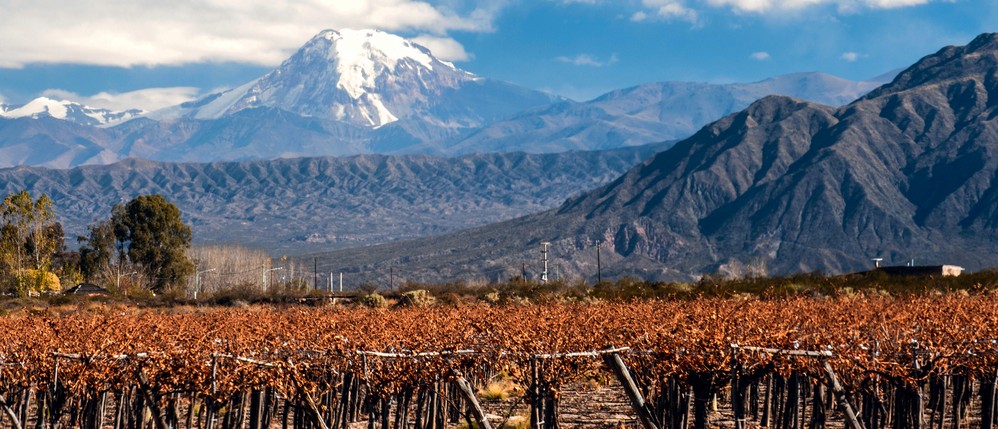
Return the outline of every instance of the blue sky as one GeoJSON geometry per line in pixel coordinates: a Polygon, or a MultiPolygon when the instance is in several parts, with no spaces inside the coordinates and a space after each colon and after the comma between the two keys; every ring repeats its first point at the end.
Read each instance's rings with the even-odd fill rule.
{"type": "Polygon", "coordinates": [[[855,80],[866,79],[908,65],[948,44],[965,44],[979,33],[998,31],[998,3],[993,0],[505,0],[482,1],[352,0],[321,1],[225,0],[163,2],[150,0],[78,2],[63,0],[0,0],[0,99],[15,105],[40,95],[72,99],[100,107],[160,107],[244,83],[270,70],[316,33],[326,28],[377,28],[414,38],[441,56],[474,73],[583,100],[613,89],[649,82],[672,80],[719,82],[754,81],[781,74],[803,71],[820,71],[855,80]]]}

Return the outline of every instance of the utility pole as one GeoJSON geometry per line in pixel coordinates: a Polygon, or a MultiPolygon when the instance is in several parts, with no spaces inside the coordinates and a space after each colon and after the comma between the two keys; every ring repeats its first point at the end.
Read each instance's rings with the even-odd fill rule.
{"type": "Polygon", "coordinates": [[[541,276],[541,282],[546,284],[548,280],[548,246],[551,244],[548,242],[541,242],[543,247],[542,252],[543,270],[541,276]]]}
{"type": "Polygon", "coordinates": [[[314,275],[313,290],[317,290],[317,281],[318,277],[317,264],[317,257],[314,257],[313,262],[314,260],[314,275]]]}
{"type": "Polygon", "coordinates": [[[131,276],[137,274],[136,270],[130,273],[124,274],[122,274],[119,269],[116,280],[116,288],[120,293],[120,280],[122,276],[131,276]]]}
{"type": "Polygon", "coordinates": [[[390,286],[389,291],[394,291],[394,274],[393,267],[390,267],[390,286]]]}
{"type": "Polygon", "coordinates": [[[597,260],[597,283],[601,283],[601,264],[600,249],[600,245],[601,243],[599,239],[596,240],[597,260]]]}
{"type": "Polygon", "coordinates": [[[203,270],[199,271],[196,271],[195,275],[195,279],[194,298],[196,300],[201,288],[200,287],[200,283],[199,281],[200,275],[209,272],[215,271],[217,269],[212,268],[210,269],[203,270]]]}
{"type": "Polygon", "coordinates": [[[279,270],[283,270],[285,268],[283,267],[279,267],[268,269],[267,270],[266,265],[264,265],[263,268],[262,281],[263,291],[266,292],[267,290],[267,273],[271,271],[279,270]]]}

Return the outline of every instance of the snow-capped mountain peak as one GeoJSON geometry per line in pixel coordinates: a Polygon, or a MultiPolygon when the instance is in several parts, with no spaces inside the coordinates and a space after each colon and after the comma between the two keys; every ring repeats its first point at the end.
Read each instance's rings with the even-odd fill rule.
{"type": "Polygon", "coordinates": [[[24,105],[16,108],[12,107],[2,113],[4,117],[12,118],[50,116],[57,119],[66,119],[70,109],[71,102],[54,100],[47,97],[38,97],[24,105]]]}
{"type": "Polygon", "coordinates": [[[440,96],[477,80],[476,76],[438,59],[426,48],[399,36],[377,30],[344,30],[323,30],[273,71],[257,80],[224,93],[211,95],[197,102],[155,113],[149,117],[156,119],[184,116],[200,119],[216,119],[248,108],[261,107],[277,108],[305,116],[340,121],[363,127],[377,128],[392,122],[420,114],[440,96]]]}
{"type": "Polygon", "coordinates": [[[49,117],[73,122],[84,125],[97,126],[115,124],[135,117],[143,112],[137,109],[133,109],[125,111],[113,111],[106,109],[89,107],[79,103],[63,100],[56,100],[44,96],[36,98],[21,106],[0,106],[0,117],[11,118],[34,118],[49,117]]]}
{"type": "Polygon", "coordinates": [[[341,31],[329,30],[324,31],[317,36],[330,42],[331,46],[328,51],[330,61],[336,65],[336,70],[340,76],[336,86],[348,92],[354,99],[360,99],[363,95],[376,89],[377,78],[385,73],[393,72],[401,61],[410,60],[430,71],[434,70],[434,62],[444,65],[451,70],[457,70],[453,65],[435,59],[426,48],[395,35],[375,30],[352,30],[346,29],[341,31]]]}

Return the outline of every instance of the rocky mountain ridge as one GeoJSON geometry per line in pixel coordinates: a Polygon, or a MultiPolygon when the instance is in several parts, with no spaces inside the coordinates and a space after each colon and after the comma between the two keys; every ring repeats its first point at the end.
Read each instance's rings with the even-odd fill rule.
{"type": "Polygon", "coordinates": [[[277,256],[323,249],[341,248],[432,235],[495,222],[554,207],[568,196],[610,181],[665,146],[651,146],[596,152],[571,152],[541,155],[518,153],[472,155],[450,158],[421,155],[367,155],[238,162],[198,163],[162,163],[132,159],[104,166],[88,166],[58,170],[35,167],[0,168],[0,192],[7,194],[28,189],[33,195],[48,194],[54,202],[54,210],[66,229],[69,247],[76,246],[74,235],[85,234],[87,225],[108,216],[112,206],[143,194],[158,193],[175,203],[193,228],[195,243],[236,244],[265,249],[277,256]]]}
{"type": "Polygon", "coordinates": [[[12,105],[0,104],[0,118],[32,118],[36,119],[45,117],[64,120],[80,125],[91,126],[104,126],[123,122],[138,116],[145,112],[138,109],[130,109],[123,111],[113,111],[109,109],[89,107],[79,103],[63,100],[56,100],[46,97],[39,97],[21,105],[12,105]]]}
{"type": "Polygon", "coordinates": [[[456,154],[474,150],[495,151],[507,146],[515,140],[521,150],[536,152],[556,151],[565,149],[594,150],[643,144],[654,141],[677,140],[690,136],[706,124],[745,108],[753,102],[769,95],[785,95],[833,106],[843,105],[890,81],[895,72],[864,81],[851,81],[822,73],[811,72],[783,75],[752,83],[715,84],[691,82],[656,82],[613,91],[586,102],[564,101],[484,127],[453,146],[450,150],[456,154]]]}
{"type": "Polygon", "coordinates": [[[381,265],[394,264],[415,279],[432,280],[436,277],[491,278],[516,275],[523,263],[530,263],[536,275],[540,241],[551,242],[552,263],[562,275],[594,277],[596,243],[602,243],[604,274],[687,280],[709,272],[784,274],[811,270],[839,273],[869,269],[871,257],[928,264],[957,264],[972,270],[998,266],[998,158],[998,34],[983,34],[966,46],[943,48],[900,73],[894,80],[840,109],[782,96],[765,97],[744,110],[710,124],[691,137],[642,163],[610,184],[567,201],[557,209],[497,224],[435,238],[320,255],[358,274],[375,273],[381,265]]]}
{"type": "MultiPolygon", "coordinates": [[[[573,102],[556,96],[475,75],[435,58],[428,49],[397,36],[374,30],[329,30],[319,33],[273,71],[243,86],[147,114],[120,124],[86,122],[93,116],[81,115],[75,126],[49,121],[62,115],[24,115],[14,118],[0,117],[0,167],[26,165],[65,168],[137,158],[168,162],[209,162],[384,153],[390,154],[417,153],[454,156],[472,153],[522,151],[536,153],[606,149],[640,145],[685,137],[708,122],[743,107],[755,99],[773,92],[835,104],[861,94],[874,86],[867,82],[853,82],[815,73],[789,75],[751,84],[716,85],[687,83],[649,84],[613,92],[586,103],[573,102]]],[[[136,112],[114,116],[108,112],[101,120],[121,120],[136,112]]],[[[52,102],[51,112],[62,109],[60,102],[52,102]]]]}

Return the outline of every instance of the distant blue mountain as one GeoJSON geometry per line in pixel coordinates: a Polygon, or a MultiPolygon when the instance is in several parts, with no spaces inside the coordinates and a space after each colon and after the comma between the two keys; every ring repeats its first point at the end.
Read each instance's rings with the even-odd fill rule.
{"type": "Polygon", "coordinates": [[[14,115],[12,107],[0,107],[0,167],[24,164],[63,168],[86,164],[103,164],[130,157],[161,161],[203,162],[380,153],[418,153],[444,155],[521,151],[539,153],[618,148],[672,140],[688,136],[704,125],[769,94],[781,94],[838,106],[858,97],[883,82],[854,82],[815,72],[783,76],[752,84],[655,83],[614,91],[589,102],[580,103],[470,73],[434,57],[428,49],[401,37],[374,30],[328,30],[321,32],[269,74],[234,89],[146,114],[122,123],[140,112],[99,112],[74,108],[70,103],[50,100],[32,107],[30,115],[14,115]],[[74,128],[43,119],[61,119],[81,126],[74,128]],[[26,118],[39,119],[32,123],[18,122],[26,118]]]}

